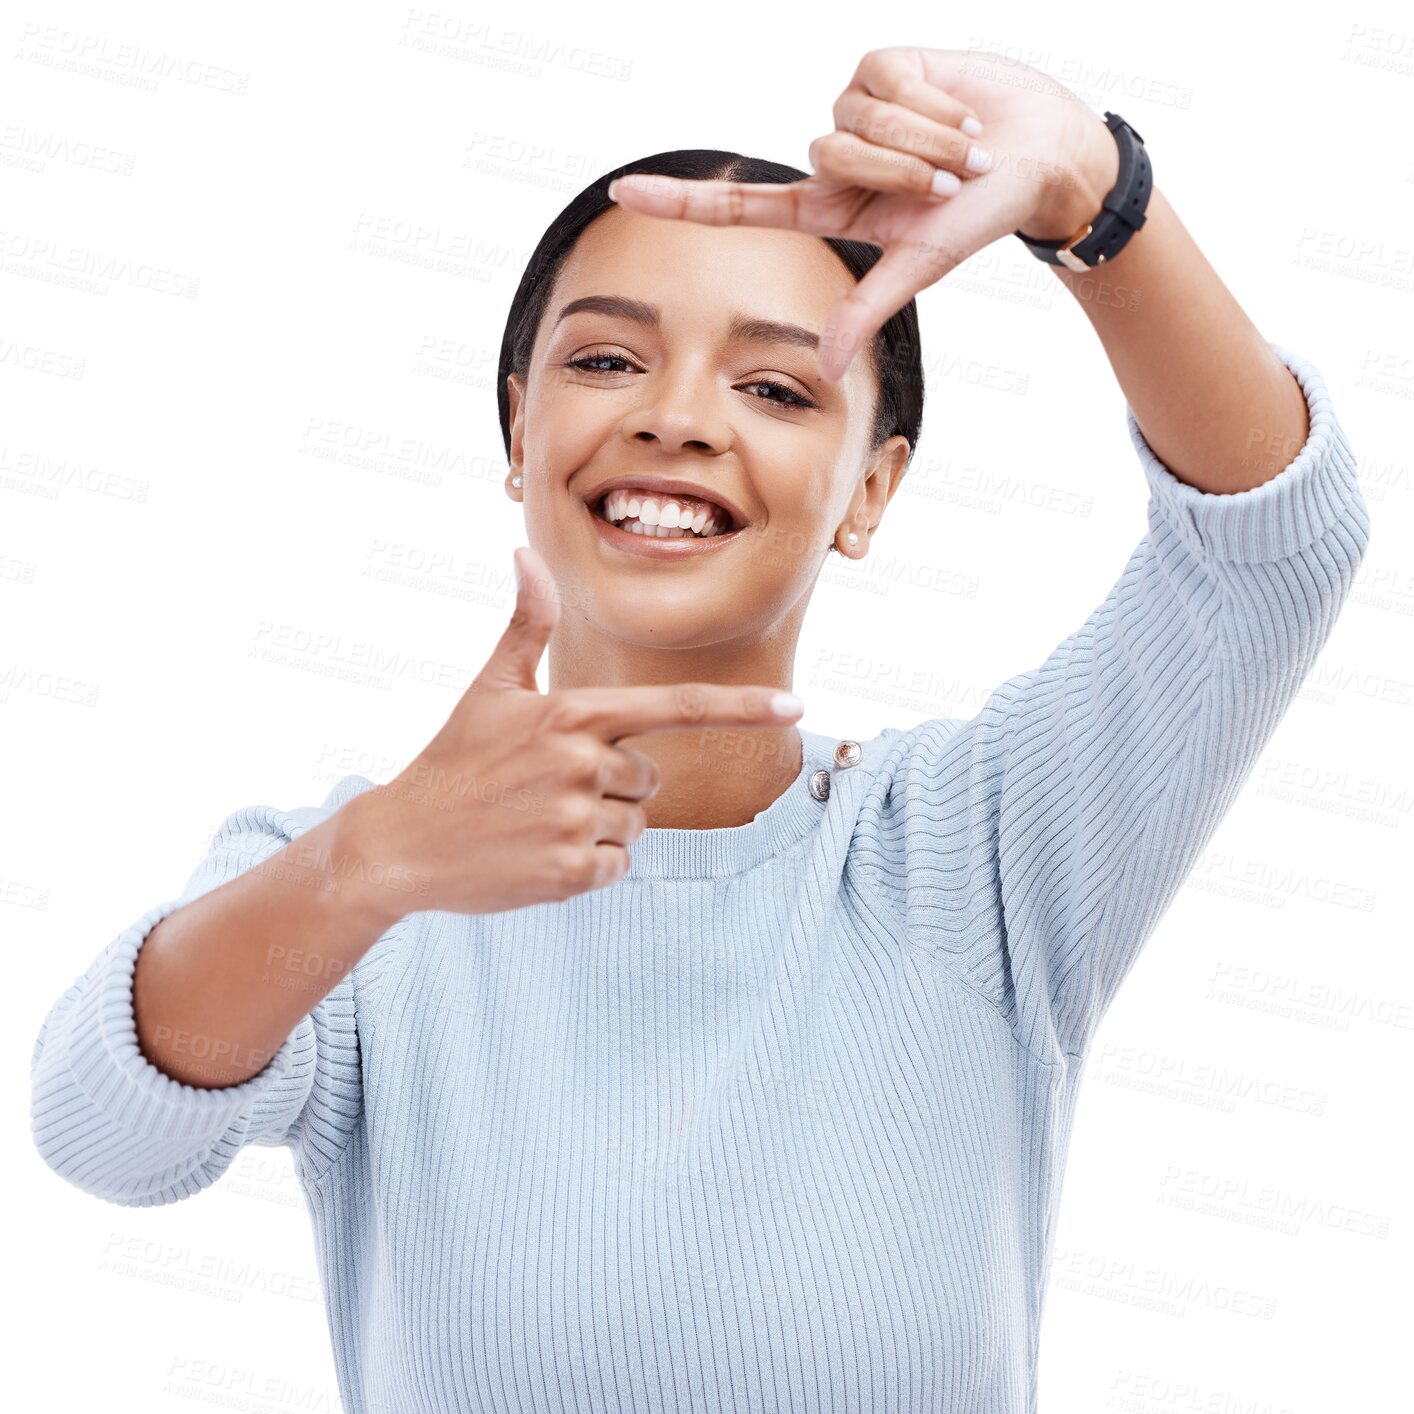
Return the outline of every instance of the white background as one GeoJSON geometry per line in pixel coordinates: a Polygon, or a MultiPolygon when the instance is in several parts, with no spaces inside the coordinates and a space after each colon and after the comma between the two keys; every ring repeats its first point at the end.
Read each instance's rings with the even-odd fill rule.
{"type": "MultiPolygon", "coordinates": [[[[287,1150],[252,1149],[198,1199],[146,1212],[99,1203],[47,1171],[28,1136],[28,1060],[43,1014],[113,935],[184,883],[217,823],[240,804],[313,805],[349,770],[387,781],[439,728],[509,617],[521,511],[506,498],[493,382],[505,315],[526,258],[560,206],[607,167],[675,146],[732,148],[800,166],[863,53],[891,43],[997,50],[1035,65],[1142,132],[1166,196],[1265,336],[1314,362],[1357,452],[1374,534],[1349,602],[1311,677],[1111,1008],[1092,1054],[1069,1161],[1043,1334],[1041,1407],[1048,1412],[1387,1409],[1407,1398],[1409,1195],[1411,660],[1414,355],[1414,31],[1394,7],[1012,6],[973,21],[957,6],[767,6],[716,1],[668,15],[645,4],[464,7],[435,12],[388,6],[17,6],[0,31],[0,721],[8,786],[0,880],[12,999],[6,1053],[13,1407],[169,1411],[217,1407],[288,1413],[339,1407],[310,1229],[287,1150]],[[164,274],[167,291],[118,275],[78,289],[53,279],[72,251],[164,274]],[[409,655],[420,670],[362,681],[335,675],[367,649],[409,655]],[[210,76],[136,81],[124,45],[210,76]],[[224,1257],[255,1273],[202,1297],[181,1284],[224,1257]],[[282,634],[328,646],[269,662],[258,651],[282,634]],[[442,467],[428,480],[390,449],[409,441],[442,467]],[[462,35],[454,56],[417,47],[429,30],[462,35]],[[1212,994],[1222,968],[1254,969],[1234,993],[1212,994]],[[579,50],[606,56],[619,79],[563,57],[579,50]],[[1317,1005],[1283,1007],[1290,985],[1327,992],[1317,1005]],[[1238,1295],[1274,1305],[1270,1321],[1239,1314],[1238,1295]],[[349,439],[373,444],[369,466],[342,457],[349,439]],[[117,1271],[104,1257],[131,1246],[146,1255],[117,1271]],[[394,238],[361,246],[380,221],[394,238]]],[[[971,716],[1000,681],[1038,663],[1100,603],[1143,532],[1145,493],[1113,373],[1081,309],[1049,270],[1007,238],[919,297],[928,380],[925,436],[868,561],[826,561],[797,659],[807,729],[860,739],[934,715],[971,716]]]]}

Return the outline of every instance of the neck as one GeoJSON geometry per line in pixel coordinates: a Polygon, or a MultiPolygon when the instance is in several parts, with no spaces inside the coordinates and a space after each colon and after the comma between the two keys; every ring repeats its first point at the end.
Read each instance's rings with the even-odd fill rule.
{"type": "MultiPolygon", "coordinates": [[[[712,829],[745,825],[782,795],[798,775],[803,763],[803,743],[795,724],[769,727],[697,727],[622,737],[617,744],[652,758],[661,770],[660,788],[643,804],[648,828],[712,829]]],[[[548,646],[550,690],[691,682],[732,683],[790,690],[797,624],[789,633],[763,643],[727,643],[684,649],[645,647],[607,636],[564,614],[548,646]]]]}

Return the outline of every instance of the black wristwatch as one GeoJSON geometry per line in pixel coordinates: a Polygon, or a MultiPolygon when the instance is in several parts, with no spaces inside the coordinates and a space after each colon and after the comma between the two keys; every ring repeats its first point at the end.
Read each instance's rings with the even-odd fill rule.
{"type": "Polygon", "coordinates": [[[1020,230],[1014,232],[1039,259],[1077,271],[1086,271],[1114,258],[1143,225],[1152,187],[1151,164],[1141,136],[1119,115],[1106,111],[1103,117],[1119,148],[1119,170],[1115,186],[1104,199],[1100,212],[1068,238],[1057,240],[1028,239],[1020,230]]]}

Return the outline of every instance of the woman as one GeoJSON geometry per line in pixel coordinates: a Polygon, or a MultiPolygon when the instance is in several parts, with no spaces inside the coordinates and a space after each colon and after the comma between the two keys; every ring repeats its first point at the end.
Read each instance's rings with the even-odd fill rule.
{"type": "Polygon", "coordinates": [[[1128,425],[1150,492],[1149,527],[1104,603],[1038,667],[1001,685],[972,720],[935,719],[858,744],[800,729],[787,689],[804,609],[827,551],[865,558],[917,441],[923,395],[913,294],[1002,234],[1075,250],[1122,177],[1119,133],[1034,69],[950,50],[871,52],[835,107],[836,132],[812,146],[816,175],[723,153],[668,153],[625,168],[655,174],[644,194],[598,180],[556,219],[526,271],[505,331],[499,387],[509,495],[524,503],[528,536],[511,624],[442,731],[394,782],[345,777],[319,809],[246,808],[229,816],[188,888],[123,931],[52,1008],[34,1050],[34,1132],[46,1161],[85,1191],[131,1207],[178,1201],[216,1182],[243,1144],[290,1144],[315,1225],[341,1391],[349,1410],[569,1409],[1035,1410],[1038,1339],[1052,1229],[1083,1061],[1106,1007],[1312,665],[1340,610],[1369,535],[1351,453],[1316,370],[1258,335],[1156,190],[1139,202],[1113,274],[1056,266],[1101,337],[1129,403],[1128,425]],[[534,674],[548,645],[550,691],[534,674]]]}

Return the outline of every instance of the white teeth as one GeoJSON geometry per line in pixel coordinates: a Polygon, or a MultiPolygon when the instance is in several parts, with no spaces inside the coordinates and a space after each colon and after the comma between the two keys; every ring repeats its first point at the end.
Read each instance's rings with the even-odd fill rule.
{"type": "Polygon", "coordinates": [[[630,532],[658,538],[679,537],[690,534],[705,538],[727,532],[731,519],[722,511],[695,499],[689,504],[663,496],[641,495],[620,489],[606,493],[600,513],[603,518],[630,532]]]}

